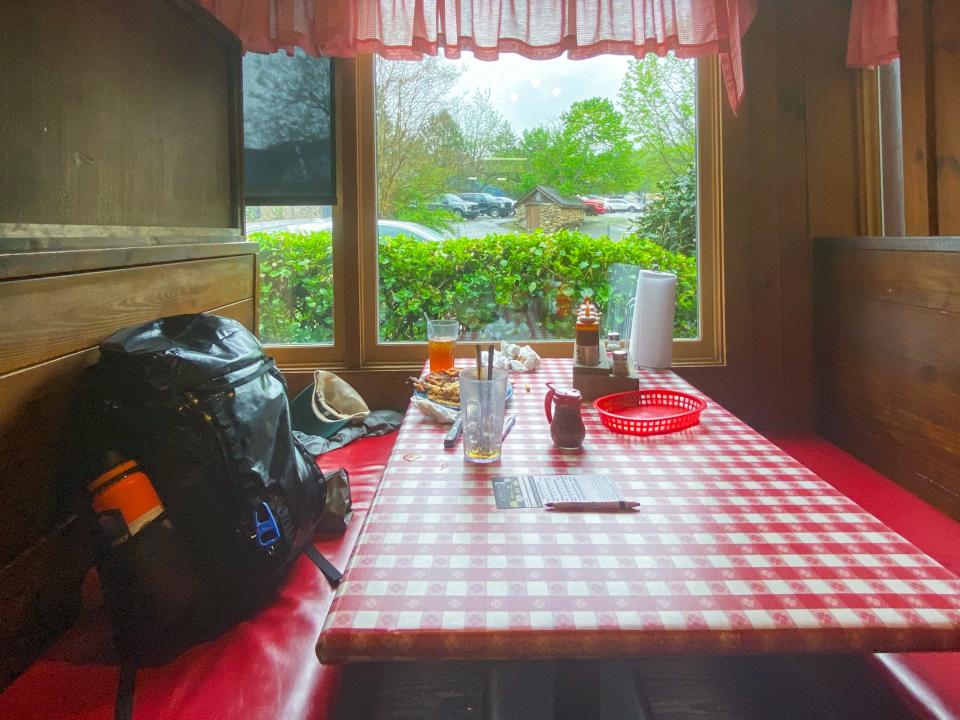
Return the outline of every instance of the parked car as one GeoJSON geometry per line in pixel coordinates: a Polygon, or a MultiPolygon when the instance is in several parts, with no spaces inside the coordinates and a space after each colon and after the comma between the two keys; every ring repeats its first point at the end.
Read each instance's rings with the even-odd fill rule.
{"type": "MultiPolygon", "coordinates": [[[[405,235],[422,242],[441,242],[445,240],[444,236],[432,229],[417,223],[404,221],[379,219],[378,224],[378,238],[405,235]]],[[[309,233],[323,231],[330,231],[332,227],[332,220],[328,218],[310,222],[289,221],[290,223],[279,226],[275,224],[259,229],[248,225],[247,232],[263,232],[280,231],[298,233],[309,233]]]]}
{"type": "Polygon", "coordinates": [[[440,196],[432,202],[428,203],[427,207],[431,209],[444,209],[455,213],[464,219],[475,219],[480,213],[480,209],[477,203],[465,200],[457,195],[449,193],[440,196]]]}
{"type": "Polygon", "coordinates": [[[489,193],[477,192],[467,192],[458,194],[464,200],[477,203],[479,210],[479,214],[487,214],[493,217],[506,217],[514,212],[514,201],[509,198],[500,196],[495,196],[489,193]]]}
{"type": "Polygon", "coordinates": [[[640,208],[639,204],[635,202],[632,202],[622,197],[606,197],[602,199],[608,212],[637,212],[640,208]]]}
{"type": "Polygon", "coordinates": [[[602,198],[600,198],[589,196],[577,196],[579,200],[587,206],[587,211],[589,215],[599,215],[607,212],[606,207],[602,198]]]}

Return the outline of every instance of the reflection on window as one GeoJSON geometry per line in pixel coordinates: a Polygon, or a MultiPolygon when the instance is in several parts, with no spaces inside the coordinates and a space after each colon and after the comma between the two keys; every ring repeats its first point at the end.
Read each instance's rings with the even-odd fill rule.
{"type": "Polygon", "coordinates": [[[286,344],[329,344],[333,342],[333,278],[332,245],[333,226],[330,206],[247,206],[246,211],[246,226],[249,239],[260,244],[260,286],[259,311],[260,337],[263,342],[286,344]]]}
{"type": "Polygon", "coordinates": [[[609,329],[619,330],[631,308],[632,286],[639,266],[677,273],[678,279],[677,338],[698,337],[697,248],[696,89],[694,62],[675,59],[603,57],[582,61],[533,61],[505,55],[496,62],[429,58],[417,63],[376,61],[377,198],[379,211],[379,329],[381,342],[424,341],[424,317],[457,316],[469,338],[524,340],[563,339],[573,336],[573,314],[582,297],[591,296],[608,318],[609,329]],[[385,231],[385,225],[404,223],[405,232],[385,231]]]}
{"type": "Polygon", "coordinates": [[[335,202],[334,161],[334,144],[332,116],[333,65],[331,59],[310,57],[298,49],[292,57],[280,52],[268,55],[248,53],[244,56],[243,68],[245,195],[249,204],[315,204],[335,202]]]}

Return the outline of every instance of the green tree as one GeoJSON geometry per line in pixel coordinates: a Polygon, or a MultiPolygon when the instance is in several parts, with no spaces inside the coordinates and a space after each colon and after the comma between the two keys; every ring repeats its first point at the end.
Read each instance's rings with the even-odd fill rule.
{"type": "Polygon", "coordinates": [[[467,174],[483,182],[487,180],[485,169],[485,162],[505,146],[509,146],[515,140],[515,135],[507,120],[494,106],[491,100],[491,91],[476,89],[473,94],[460,103],[457,112],[457,121],[463,141],[463,146],[467,160],[467,174]]]}
{"type": "Polygon", "coordinates": [[[695,159],[696,137],[696,90],[695,63],[691,60],[681,60],[671,54],[662,58],[651,55],[639,60],[631,60],[619,92],[619,104],[641,154],[644,180],[651,184],[672,178],[684,172],[695,159]]]}
{"type": "Polygon", "coordinates": [[[662,180],[657,187],[659,197],[647,205],[641,215],[635,222],[631,230],[641,236],[649,238],[668,251],[692,257],[696,255],[697,239],[697,176],[695,163],[690,162],[685,170],[672,179],[662,180]]]}
{"type": "Polygon", "coordinates": [[[565,194],[622,192],[635,186],[639,171],[636,152],[624,117],[607,98],[591,98],[573,103],[569,109],[561,115],[558,124],[538,127],[524,133],[523,146],[529,154],[531,170],[528,178],[535,182],[554,186],[565,194]]]}
{"type": "Polygon", "coordinates": [[[399,210],[411,202],[419,202],[446,190],[452,179],[464,170],[459,164],[449,165],[437,160],[441,156],[449,160],[461,140],[450,126],[451,111],[450,102],[451,93],[462,71],[454,64],[435,57],[427,57],[418,62],[387,61],[378,59],[376,65],[376,121],[378,196],[380,217],[394,217],[399,210]],[[439,142],[443,139],[450,141],[454,147],[440,147],[439,142]],[[442,130],[436,137],[430,133],[442,130]]]}

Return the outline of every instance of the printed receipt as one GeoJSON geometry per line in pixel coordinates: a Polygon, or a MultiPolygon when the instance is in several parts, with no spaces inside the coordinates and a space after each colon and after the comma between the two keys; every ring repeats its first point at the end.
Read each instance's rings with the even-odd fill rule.
{"type": "Polygon", "coordinates": [[[608,474],[585,474],[583,475],[527,475],[495,477],[492,482],[497,509],[530,508],[542,507],[548,502],[587,502],[620,501],[625,499],[608,474]]]}

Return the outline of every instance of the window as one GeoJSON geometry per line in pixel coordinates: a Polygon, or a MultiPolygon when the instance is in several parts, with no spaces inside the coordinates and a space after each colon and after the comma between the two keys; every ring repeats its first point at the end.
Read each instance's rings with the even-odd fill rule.
{"type": "Polygon", "coordinates": [[[697,339],[699,332],[697,279],[696,62],[652,55],[640,61],[611,55],[576,62],[561,58],[544,62],[506,55],[495,63],[430,57],[416,63],[376,60],[375,79],[378,220],[404,220],[444,235],[443,241],[425,243],[418,237],[380,238],[378,245],[378,339],[382,344],[425,340],[424,317],[457,316],[467,339],[527,341],[571,339],[576,305],[589,295],[605,314],[607,329],[624,331],[638,267],[668,270],[678,275],[677,338],[697,339]]]}
{"type": "Polygon", "coordinates": [[[717,61],[604,57],[591,61],[530,61],[506,55],[497,63],[429,58],[421,62],[386,62],[368,57],[337,61],[337,137],[339,202],[331,208],[330,264],[320,270],[332,274],[336,298],[333,328],[302,333],[268,315],[293,301],[274,293],[274,284],[264,289],[261,322],[267,342],[334,343],[329,348],[279,348],[276,354],[282,364],[307,364],[326,360],[350,367],[409,366],[425,358],[424,315],[456,314],[471,338],[532,341],[544,355],[570,353],[571,309],[587,294],[599,302],[613,329],[624,322],[637,266],[675,271],[680,279],[675,363],[701,364],[723,362],[719,201],[719,115],[721,88],[717,61]],[[640,96],[623,87],[631,82],[645,91],[640,96]]]}
{"type": "Polygon", "coordinates": [[[377,142],[377,152],[365,147],[361,205],[370,219],[394,217],[432,227],[448,238],[440,243],[416,243],[407,238],[367,240],[361,255],[364,360],[376,363],[422,358],[423,315],[456,314],[470,338],[533,341],[546,355],[570,353],[571,311],[584,295],[591,295],[603,308],[610,330],[624,325],[638,265],[675,271],[679,279],[676,363],[723,363],[719,203],[719,71],[714,60],[596,58],[592,61],[531,61],[507,55],[495,63],[431,58],[419,63],[376,62],[376,87],[366,87],[361,110],[377,142]],[[495,203],[510,203],[507,215],[495,203]]]}
{"type": "Polygon", "coordinates": [[[246,230],[249,238],[260,244],[259,273],[259,334],[262,342],[273,344],[297,344],[328,345],[334,342],[333,216],[331,206],[247,206],[246,211],[246,230]]]}
{"type": "Polygon", "coordinates": [[[318,356],[314,348],[321,346],[319,357],[336,360],[334,254],[336,186],[334,128],[334,67],[331,59],[310,57],[298,49],[291,55],[281,52],[267,55],[247,53],[243,61],[245,212],[247,236],[260,243],[258,324],[260,337],[266,343],[281,345],[306,345],[308,354],[318,356]]]}

